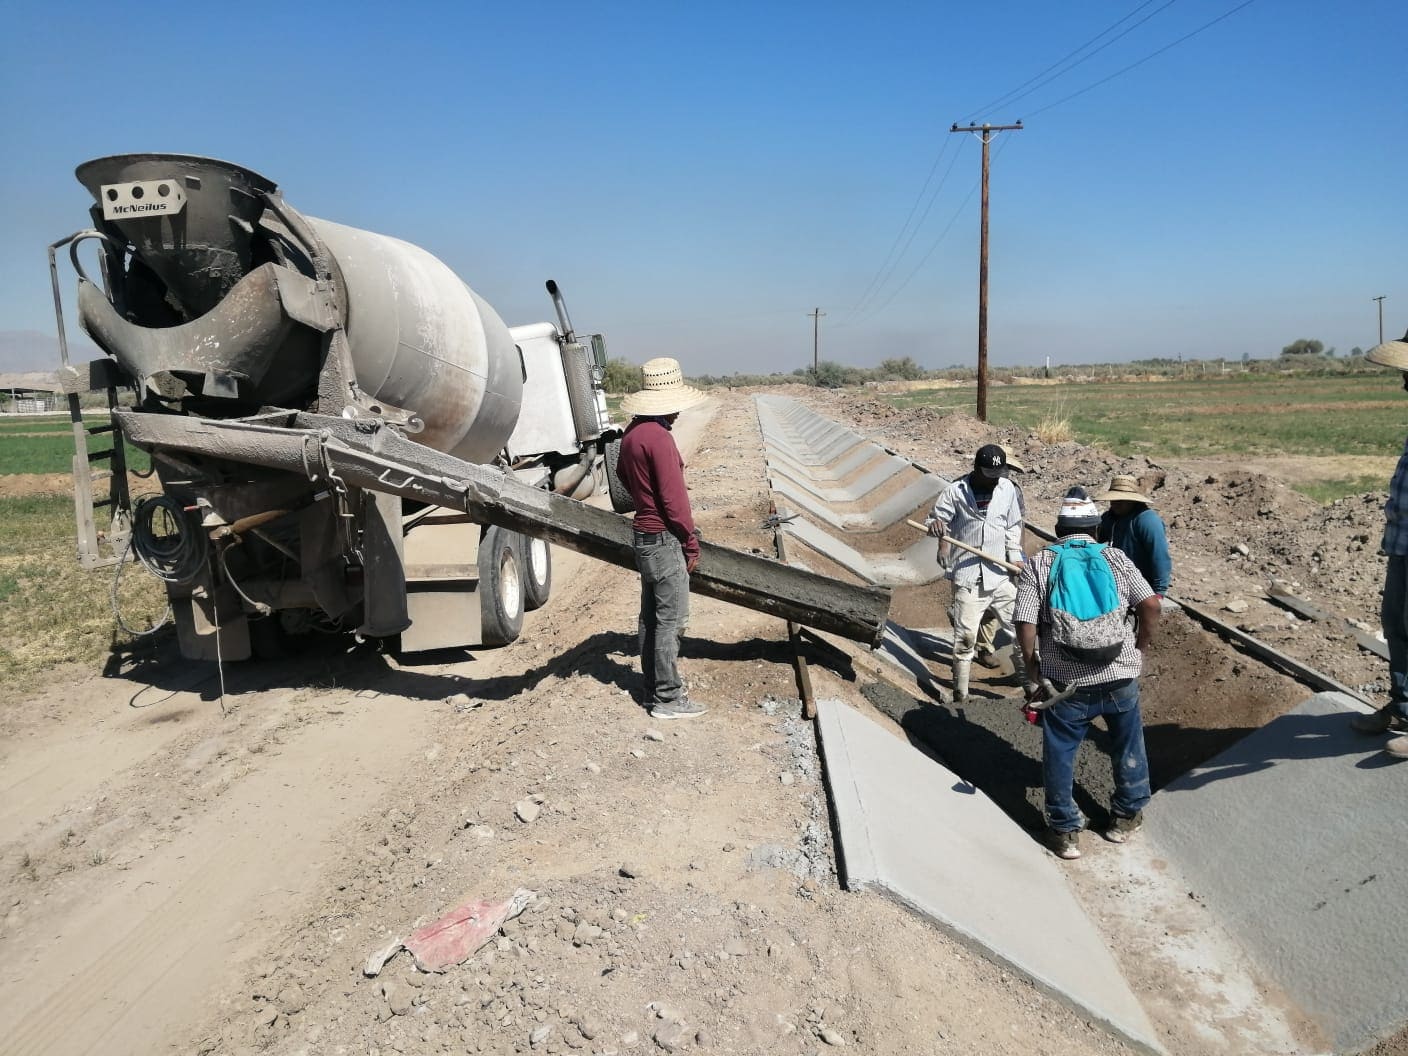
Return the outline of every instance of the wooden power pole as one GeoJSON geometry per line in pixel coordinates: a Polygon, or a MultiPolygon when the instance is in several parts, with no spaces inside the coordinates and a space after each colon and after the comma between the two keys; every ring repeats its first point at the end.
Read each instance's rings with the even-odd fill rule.
{"type": "Polygon", "coordinates": [[[1382,303],[1385,299],[1386,295],[1373,298],[1377,303],[1378,307],[1379,345],[1384,344],[1383,333],[1383,314],[1382,303]]]}
{"type": "Polygon", "coordinates": [[[826,314],[817,307],[813,313],[807,313],[813,318],[814,322],[813,361],[813,370],[814,380],[819,372],[819,318],[826,314]]]}
{"type": "Polygon", "coordinates": [[[976,416],[981,421],[987,421],[987,321],[989,230],[989,180],[990,162],[989,145],[994,134],[1002,131],[1021,130],[1023,124],[1019,121],[1014,124],[996,126],[988,124],[960,127],[955,122],[949,131],[979,134],[982,143],[981,210],[977,387],[976,416]]]}

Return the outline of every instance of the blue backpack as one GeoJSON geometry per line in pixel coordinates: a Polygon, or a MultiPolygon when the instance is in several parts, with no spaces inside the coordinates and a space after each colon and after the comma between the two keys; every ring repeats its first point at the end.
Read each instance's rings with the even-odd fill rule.
{"type": "Polygon", "coordinates": [[[1047,548],[1053,553],[1047,583],[1047,616],[1052,641],[1071,659],[1090,664],[1107,664],[1114,661],[1122,650],[1127,632],[1118,585],[1104,551],[1107,545],[1071,538],[1047,548]]]}

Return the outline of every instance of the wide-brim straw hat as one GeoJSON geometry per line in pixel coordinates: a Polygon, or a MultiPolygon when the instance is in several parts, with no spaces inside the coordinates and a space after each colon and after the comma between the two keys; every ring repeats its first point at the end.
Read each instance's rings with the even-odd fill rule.
{"type": "Polygon", "coordinates": [[[1383,343],[1373,348],[1365,355],[1370,362],[1402,371],[1408,371],[1408,332],[1402,339],[1383,343]]]}
{"type": "Polygon", "coordinates": [[[1006,464],[1009,469],[1025,473],[1026,469],[1025,465],[1020,461],[1011,449],[1005,445],[996,445],[1001,448],[1006,458],[1006,464]]]}
{"type": "Polygon", "coordinates": [[[680,412],[707,399],[706,395],[698,389],[684,384],[682,370],[677,360],[665,356],[647,361],[642,367],[643,389],[622,399],[621,409],[632,416],[664,416],[680,412]]]}
{"type": "Polygon", "coordinates": [[[1138,502],[1151,505],[1153,500],[1141,493],[1137,479],[1131,475],[1115,475],[1108,490],[1094,497],[1098,501],[1127,501],[1138,502]]]}

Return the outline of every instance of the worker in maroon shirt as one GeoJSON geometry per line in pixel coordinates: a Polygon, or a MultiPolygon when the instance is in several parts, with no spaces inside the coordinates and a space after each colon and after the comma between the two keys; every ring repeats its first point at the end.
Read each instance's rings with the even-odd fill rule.
{"type": "Polygon", "coordinates": [[[679,643],[688,623],[689,577],[699,562],[700,548],[684,477],[684,464],[670,429],[681,411],[708,398],[698,390],[685,385],[679,363],[670,357],[649,360],[643,367],[643,389],[623,399],[622,410],[633,415],[621,442],[616,472],[634,500],[634,553],[642,584],[639,638],[642,671],[650,714],[657,719],[680,719],[704,714],[705,707],[689,699],[678,669],[679,643]]]}

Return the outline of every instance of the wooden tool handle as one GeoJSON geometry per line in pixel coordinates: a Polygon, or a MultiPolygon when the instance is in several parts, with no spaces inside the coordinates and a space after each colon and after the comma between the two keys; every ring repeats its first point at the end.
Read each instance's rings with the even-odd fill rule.
{"type": "MultiPolygon", "coordinates": [[[[1011,563],[982,551],[978,548],[950,536],[945,536],[946,540],[953,546],[973,554],[1014,573],[1021,573],[1021,566],[1011,563]]],[[[928,535],[928,529],[924,525],[909,519],[905,519],[908,525],[928,535]]]]}

